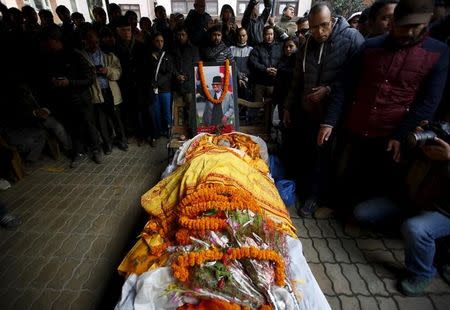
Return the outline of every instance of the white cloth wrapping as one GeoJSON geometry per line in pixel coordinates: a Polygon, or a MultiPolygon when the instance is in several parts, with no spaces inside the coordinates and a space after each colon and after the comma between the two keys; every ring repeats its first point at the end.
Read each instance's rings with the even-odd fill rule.
{"type": "MultiPolygon", "coordinates": [[[[122,296],[120,302],[116,305],[115,310],[174,310],[183,303],[178,299],[170,299],[165,291],[169,285],[175,283],[175,281],[171,274],[170,267],[161,267],[138,276],[134,274],[130,275],[123,285],[122,292],[122,296]]],[[[329,305],[310,269],[302,252],[302,246],[300,240],[287,236],[288,252],[290,262],[287,266],[287,272],[296,292],[297,297],[300,310],[331,310],[329,305]]],[[[295,303],[286,289],[278,287],[273,287],[271,291],[276,300],[278,310],[295,310],[295,303]]],[[[183,300],[192,303],[194,300],[183,300]]]]}

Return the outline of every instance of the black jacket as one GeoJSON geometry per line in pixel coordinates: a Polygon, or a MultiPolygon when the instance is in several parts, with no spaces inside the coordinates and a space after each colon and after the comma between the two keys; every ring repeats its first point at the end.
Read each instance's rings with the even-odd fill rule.
{"type": "Polygon", "coordinates": [[[275,77],[269,76],[266,72],[266,68],[273,67],[277,68],[282,55],[282,47],[279,43],[275,42],[271,44],[266,43],[262,43],[254,48],[251,52],[249,58],[250,68],[253,70],[252,75],[256,84],[269,86],[273,86],[275,82],[275,77]]]}
{"type": "Polygon", "coordinates": [[[351,28],[347,21],[342,17],[337,17],[331,36],[325,43],[317,43],[310,35],[307,39],[306,43],[299,48],[296,66],[290,92],[285,106],[290,107],[300,101],[302,109],[310,112],[314,114],[316,118],[322,118],[328,104],[327,101],[313,107],[314,111],[309,111],[310,108],[305,99],[314,87],[321,86],[330,86],[332,94],[336,88],[342,88],[342,81],[344,77],[341,76],[359,50],[364,42],[362,35],[355,29],[351,28]]]}
{"type": "Polygon", "coordinates": [[[163,52],[156,51],[151,52],[150,65],[150,69],[148,73],[150,73],[150,85],[153,89],[157,87],[159,93],[164,92],[170,92],[172,89],[172,82],[176,75],[173,58],[166,52],[161,62],[159,70],[155,80],[155,75],[157,68],[158,63],[161,56],[163,52]]]}
{"type": "Polygon", "coordinates": [[[251,14],[255,5],[259,2],[254,0],[250,0],[250,1],[244,13],[242,21],[242,27],[246,29],[248,34],[248,45],[255,46],[263,42],[263,29],[269,17],[272,5],[270,0],[264,0],[264,9],[261,15],[254,19],[251,18],[251,14]]]}
{"type": "Polygon", "coordinates": [[[200,15],[193,9],[189,11],[189,12],[185,20],[184,25],[187,27],[190,40],[194,45],[198,46],[202,46],[206,42],[208,42],[207,30],[209,21],[211,21],[211,16],[207,13],[200,15]]]}
{"type": "Polygon", "coordinates": [[[226,46],[222,41],[219,45],[209,46],[205,48],[202,49],[201,54],[201,59],[205,62],[223,62],[227,59],[232,60],[233,56],[230,47],[226,46]]]}
{"type": "Polygon", "coordinates": [[[176,81],[175,85],[175,90],[185,93],[193,92],[194,86],[194,67],[199,60],[200,60],[198,48],[190,43],[185,44],[187,45],[181,46],[179,45],[174,48],[173,52],[174,60],[174,64],[176,72],[183,75],[187,77],[186,81],[182,83],[176,81]]]}

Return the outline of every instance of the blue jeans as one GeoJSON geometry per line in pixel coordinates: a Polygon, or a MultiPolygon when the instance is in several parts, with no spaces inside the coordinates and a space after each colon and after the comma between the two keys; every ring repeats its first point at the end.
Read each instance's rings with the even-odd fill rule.
{"type": "Polygon", "coordinates": [[[423,211],[418,215],[411,217],[388,198],[379,197],[361,203],[355,208],[354,213],[355,218],[361,222],[373,225],[388,225],[403,222],[401,226],[401,230],[405,243],[405,264],[407,269],[412,275],[427,278],[431,278],[435,276],[436,270],[433,265],[435,250],[435,240],[445,236],[450,235],[450,218],[439,212],[433,211],[423,211]]]}
{"type": "Polygon", "coordinates": [[[163,92],[153,96],[153,105],[152,105],[155,121],[155,126],[156,136],[159,136],[161,133],[169,131],[167,130],[172,127],[172,115],[171,110],[172,94],[169,92],[163,92]]]}

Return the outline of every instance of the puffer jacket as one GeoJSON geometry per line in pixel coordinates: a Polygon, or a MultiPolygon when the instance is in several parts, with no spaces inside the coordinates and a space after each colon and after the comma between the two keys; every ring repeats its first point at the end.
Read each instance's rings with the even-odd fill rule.
{"type": "Polygon", "coordinates": [[[226,59],[233,60],[233,56],[230,47],[226,46],[222,41],[219,45],[211,46],[206,47],[201,50],[201,59],[205,62],[218,62],[223,63],[226,59]]]}
{"type": "Polygon", "coordinates": [[[252,50],[250,54],[249,61],[250,67],[252,70],[252,75],[254,79],[255,84],[269,86],[273,86],[275,82],[275,77],[271,76],[266,73],[266,68],[273,67],[277,68],[282,55],[282,47],[279,43],[275,42],[270,44],[264,42],[259,45],[252,50]]]}
{"type": "Polygon", "coordinates": [[[251,52],[253,48],[251,46],[245,45],[243,46],[231,46],[231,50],[239,73],[239,78],[242,79],[248,78],[250,74],[249,61],[249,57],[251,52]]]}
{"type": "Polygon", "coordinates": [[[286,108],[290,110],[300,108],[300,110],[307,113],[311,119],[320,122],[323,118],[329,102],[328,98],[319,104],[312,105],[307,102],[306,96],[311,93],[312,89],[319,86],[330,86],[332,95],[336,89],[342,88],[342,79],[341,75],[357,53],[364,42],[362,35],[355,29],[351,28],[347,21],[343,17],[339,16],[335,20],[331,35],[327,41],[323,43],[319,43],[314,40],[312,36],[308,36],[305,44],[298,49],[297,60],[291,89],[286,102],[286,108]],[[299,101],[301,106],[296,106],[299,101]]]}
{"type": "MultiPolygon", "coordinates": [[[[120,78],[122,70],[119,59],[112,53],[108,53],[102,52],[105,66],[107,68],[107,72],[106,77],[108,80],[109,87],[111,91],[115,105],[122,103],[122,97],[118,82],[120,78]]],[[[99,84],[96,78],[94,82],[90,88],[92,100],[92,103],[103,103],[104,101],[103,95],[99,84]]],[[[84,57],[91,67],[91,71],[92,69],[95,73],[95,66],[87,52],[83,50],[79,52],[84,57]]]]}
{"type": "Polygon", "coordinates": [[[247,30],[248,38],[248,45],[255,46],[263,42],[263,29],[269,17],[272,6],[271,0],[264,0],[264,9],[260,16],[254,19],[250,18],[254,7],[259,3],[255,0],[250,0],[250,1],[245,10],[242,21],[242,27],[247,30]]]}
{"type": "Polygon", "coordinates": [[[386,35],[368,40],[357,64],[361,72],[352,76],[357,79],[355,92],[349,99],[350,106],[345,122],[346,129],[357,136],[369,138],[380,137],[389,137],[401,141],[423,120],[431,120],[440,103],[446,81],[449,64],[449,48],[444,44],[436,40],[426,37],[416,44],[408,47],[398,47],[390,36],[386,35]]]}

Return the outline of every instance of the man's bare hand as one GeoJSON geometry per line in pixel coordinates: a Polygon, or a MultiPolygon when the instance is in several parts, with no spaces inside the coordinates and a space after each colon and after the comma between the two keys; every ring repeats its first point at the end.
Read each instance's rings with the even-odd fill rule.
{"type": "Polygon", "coordinates": [[[393,160],[398,163],[399,161],[400,163],[401,155],[401,145],[399,141],[397,140],[392,140],[394,139],[388,141],[387,152],[392,152],[393,154],[393,160]]]}
{"type": "Polygon", "coordinates": [[[319,103],[327,97],[329,93],[329,89],[325,86],[320,86],[312,89],[312,92],[307,96],[307,100],[310,102],[315,103],[319,103]]]}
{"type": "Polygon", "coordinates": [[[435,138],[436,145],[427,145],[422,147],[422,149],[426,156],[432,160],[439,161],[449,161],[450,159],[450,145],[441,139],[437,138],[435,138]]]}
{"type": "Polygon", "coordinates": [[[268,21],[269,25],[273,27],[275,24],[275,18],[274,16],[270,16],[268,19],[268,21]]]}
{"type": "Polygon", "coordinates": [[[290,113],[288,110],[284,110],[283,113],[283,123],[285,127],[289,127],[291,126],[291,122],[290,113]]]}
{"type": "Polygon", "coordinates": [[[61,79],[54,79],[52,80],[53,86],[58,87],[65,87],[69,86],[69,80],[67,78],[63,78],[61,79]]]}
{"type": "Polygon", "coordinates": [[[331,126],[321,126],[318,133],[317,142],[318,145],[321,146],[326,142],[328,141],[332,133],[333,129],[331,126]]]}

